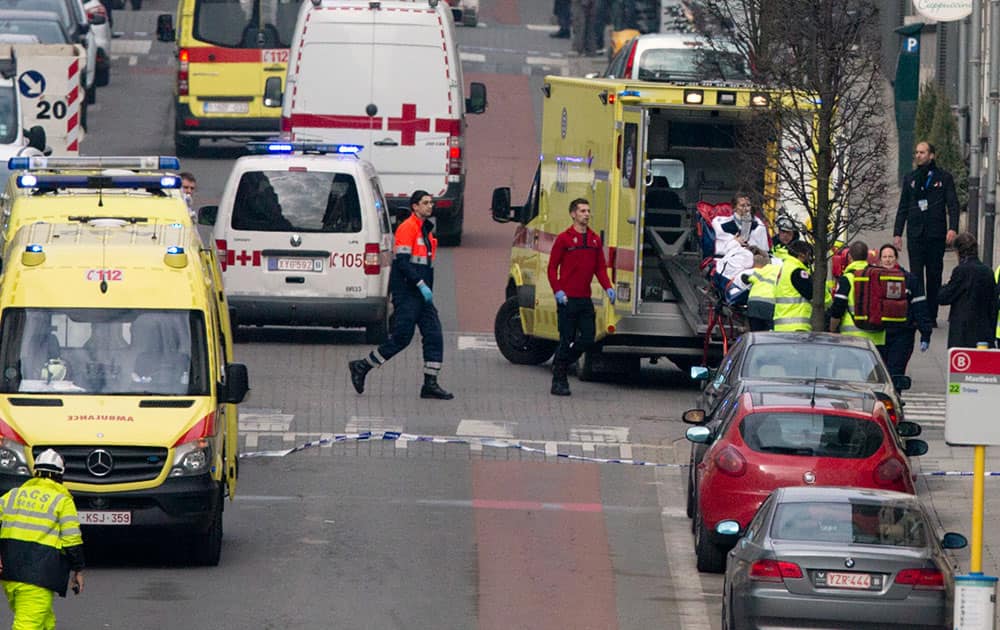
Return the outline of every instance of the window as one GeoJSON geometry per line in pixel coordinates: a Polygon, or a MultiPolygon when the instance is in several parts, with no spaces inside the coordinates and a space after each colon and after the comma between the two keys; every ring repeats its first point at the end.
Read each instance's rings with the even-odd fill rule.
{"type": "Polygon", "coordinates": [[[71,14],[70,3],[66,0],[0,0],[0,9],[26,10],[53,12],[57,15],[61,24],[68,29],[76,28],[76,18],[71,14]]]}
{"type": "Polygon", "coordinates": [[[200,0],[195,9],[193,33],[196,39],[222,46],[240,48],[290,48],[301,0],[200,0]]]}
{"type": "Polygon", "coordinates": [[[0,34],[22,36],[34,39],[37,43],[46,44],[65,44],[69,42],[58,22],[49,20],[33,20],[17,19],[0,21],[0,34]]]}
{"type": "Polygon", "coordinates": [[[882,445],[884,436],[881,427],[874,421],[860,418],[804,412],[800,413],[789,412],[785,413],[756,413],[746,416],[740,425],[740,435],[749,448],[757,452],[787,455],[859,459],[867,458],[875,454],[882,445]]]}
{"type": "Polygon", "coordinates": [[[806,344],[776,343],[754,345],[749,348],[742,372],[743,378],[785,378],[812,379],[816,378],[850,382],[873,383],[888,383],[888,376],[875,353],[862,348],[829,344],[806,344]]]}
{"type": "Polygon", "coordinates": [[[382,234],[392,234],[393,231],[386,201],[378,179],[373,177],[370,182],[374,197],[374,204],[379,217],[380,230],[382,234]]]}
{"type": "Polygon", "coordinates": [[[207,395],[210,390],[203,313],[187,310],[109,309],[7,309],[0,325],[0,360],[3,368],[0,393],[24,392],[78,394],[207,395]]]}
{"type": "Polygon", "coordinates": [[[642,53],[638,66],[636,79],[654,81],[696,81],[709,80],[728,81],[749,80],[749,74],[745,64],[739,54],[732,52],[716,51],[709,48],[653,48],[642,53]]]}
{"type": "Polygon", "coordinates": [[[356,182],[351,174],[308,171],[251,171],[243,174],[238,183],[231,222],[234,229],[273,232],[286,232],[359,233],[362,227],[362,214],[356,182]]]}
{"type": "MultiPolygon", "coordinates": [[[[16,140],[19,127],[19,122],[17,116],[17,105],[16,96],[13,86],[0,88],[0,144],[11,144],[16,140]]],[[[5,172],[6,163],[0,171],[5,172]]]]}
{"type": "Polygon", "coordinates": [[[920,510],[904,504],[855,502],[848,503],[802,502],[781,504],[776,508],[770,537],[777,539],[797,540],[910,547],[925,547],[929,540],[924,517],[920,510]]]}

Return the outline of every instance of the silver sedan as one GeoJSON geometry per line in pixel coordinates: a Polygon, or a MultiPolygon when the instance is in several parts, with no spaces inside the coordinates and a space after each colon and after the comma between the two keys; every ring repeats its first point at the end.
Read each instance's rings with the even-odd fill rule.
{"type": "Polygon", "coordinates": [[[953,598],[953,566],[942,549],[961,549],[968,543],[963,535],[949,532],[939,541],[917,497],[890,491],[827,487],[791,487],[775,490],[761,506],[734,548],[728,554],[723,593],[722,623],[723,629],[820,628],[857,630],[899,628],[950,628],[953,598]]]}

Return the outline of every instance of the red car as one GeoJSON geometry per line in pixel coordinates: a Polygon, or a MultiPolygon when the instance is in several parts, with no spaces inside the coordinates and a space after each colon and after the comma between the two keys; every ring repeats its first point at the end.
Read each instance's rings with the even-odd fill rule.
{"type": "Polygon", "coordinates": [[[720,572],[725,568],[726,555],[766,497],[776,488],[801,485],[846,486],[915,493],[908,457],[927,453],[927,444],[921,440],[903,440],[920,434],[920,426],[903,420],[893,430],[886,409],[870,390],[845,386],[836,387],[775,385],[761,387],[742,395],[727,418],[714,429],[708,426],[695,426],[687,429],[687,440],[710,445],[695,471],[695,547],[699,571],[720,572]],[[737,531],[731,522],[740,523],[737,531]]]}

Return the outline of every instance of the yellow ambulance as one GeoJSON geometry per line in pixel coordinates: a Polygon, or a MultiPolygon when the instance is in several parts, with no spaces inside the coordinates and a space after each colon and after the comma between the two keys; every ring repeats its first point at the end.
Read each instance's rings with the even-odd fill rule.
{"type": "Polygon", "coordinates": [[[180,193],[179,160],[172,156],[81,157],[51,157],[10,157],[6,166],[11,173],[5,190],[0,196],[0,240],[4,245],[1,254],[21,226],[37,222],[59,223],[86,218],[117,218],[148,223],[180,223],[186,226],[192,226],[191,212],[180,193]]]}
{"type": "Polygon", "coordinates": [[[496,317],[495,336],[502,354],[513,363],[540,364],[553,355],[558,339],[556,302],[547,277],[549,253],[556,236],[570,226],[569,203],[576,198],[589,199],[592,212],[590,227],[602,237],[610,277],[619,298],[613,306],[595,281],[591,289],[596,311],[597,348],[583,357],[579,375],[584,379],[603,369],[620,373],[638,371],[641,358],[667,358],[684,369],[720,352],[722,345],[710,337],[705,295],[707,281],[700,264],[706,258],[697,234],[697,202],[728,202],[740,188],[754,188],[766,198],[765,215],[773,217],[776,182],[773,170],[763,164],[747,179],[739,138],[758,112],[769,106],[769,95],[750,85],[735,83],[653,83],[620,79],[593,79],[548,76],[544,82],[540,164],[523,206],[512,206],[509,187],[494,190],[492,209],[495,221],[517,223],[503,303],[496,317]]]}
{"type": "MultiPolygon", "coordinates": [[[[179,0],[174,31],[177,45],[177,65],[174,140],[178,155],[190,155],[196,152],[202,140],[233,138],[266,138],[278,133],[287,64],[301,0],[179,0]]],[[[170,15],[163,15],[160,21],[172,21],[170,15]]]]}
{"type": "Polygon", "coordinates": [[[203,248],[191,226],[114,218],[85,218],[65,223],[36,223],[22,227],[10,242],[0,291],[0,493],[26,480],[36,455],[51,447],[66,459],[65,483],[73,494],[83,527],[141,532],[169,530],[185,535],[192,560],[200,564],[217,565],[221,554],[223,498],[234,496],[237,477],[237,405],[249,391],[246,366],[234,362],[228,313],[212,248],[203,248]]]}

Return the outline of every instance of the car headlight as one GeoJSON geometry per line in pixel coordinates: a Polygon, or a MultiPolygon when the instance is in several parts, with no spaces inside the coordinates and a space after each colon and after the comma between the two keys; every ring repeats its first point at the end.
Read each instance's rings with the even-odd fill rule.
{"type": "Polygon", "coordinates": [[[30,476],[30,472],[27,463],[24,451],[24,445],[8,440],[0,440],[0,473],[14,474],[19,475],[30,476]]]}
{"type": "Polygon", "coordinates": [[[204,440],[198,440],[179,445],[175,450],[173,463],[169,476],[173,477],[199,475],[208,472],[212,464],[212,446],[204,440]]]}

